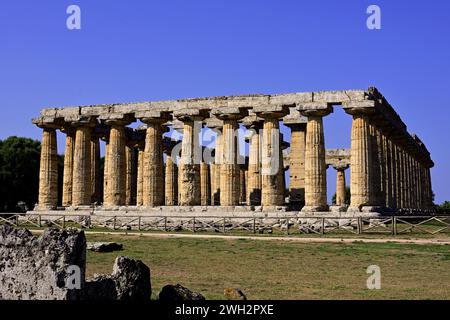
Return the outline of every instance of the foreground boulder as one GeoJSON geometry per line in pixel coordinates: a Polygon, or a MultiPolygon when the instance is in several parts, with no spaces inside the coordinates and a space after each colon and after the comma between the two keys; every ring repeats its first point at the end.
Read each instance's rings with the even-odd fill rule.
{"type": "Polygon", "coordinates": [[[66,282],[70,275],[69,266],[77,266],[80,271],[80,279],[84,279],[86,260],[86,241],[84,233],[74,230],[60,231],[53,229],[48,229],[39,237],[33,236],[27,229],[15,228],[8,225],[0,225],[0,299],[5,300],[76,300],[82,298],[82,290],[69,289],[66,282]]]}
{"type": "Polygon", "coordinates": [[[91,280],[86,282],[85,295],[85,300],[111,300],[134,301],[143,301],[150,300],[151,292],[150,269],[141,261],[125,257],[117,257],[114,264],[113,273],[109,276],[101,275],[97,275],[91,280]]]}
{"type": "Polygon", "coordinates": [[[163,302],[184,301],[196,301],[205,300],[205,297],[199,293],[190,290],[178,284],[175,285],[168,285],[162,288],[162,289],[158,296],[158,299],[163,302]]]}
{"type": "Polygon", "coordinates": [[[33,235],[28,230],[20,228],[14,228],[8,225],[0,225],[0,300],[118,300],[137,301],[150,300],[151,291],[150,276],[150,269],[141,261],[119,256],[115,262],[112,275],[100,275],[89,281],[85,280],[86,260],[86,239],[83,231],[48,229],[39,237],[33,235]]]}

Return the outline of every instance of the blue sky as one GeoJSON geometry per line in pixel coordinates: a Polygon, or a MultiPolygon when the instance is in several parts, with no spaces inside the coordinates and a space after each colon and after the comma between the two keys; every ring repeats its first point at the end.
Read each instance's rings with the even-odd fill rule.
{"type": "MultiPolygon", "coordinates": [[[[250,93],[275,93],[343,89],[364,89],[374,84],[384,94],[401,116],[411,133],[417,133],[428,147],[436,164],[432,172],[437,203],[450,199],[449,139],[450,45],[450,2],[446,0],[421,1],[335,0],[302,1],[226,0],[171,0],[167,1],[111,0],[13,0],[1,2],[0,10],[0,140],[14,134],[40,139],[41,131],[29,122],[42,107],[153,100],[250,93]],[[372,4],[380,5],[382,24],[381,30],[369,30],[366,26],[366,8],[372,4]],[[66,8],[72,4],[80,5],[82,30],[66,29],[66,8]]],[[[338,109],[325,120],[326,148],[350,147],[350,117],[338,109]]],[[[330,193],[334,192],[335,172],[328,170],[330,193]]],[[[64,141],[60,140],[60,153],[64,141]]]]}

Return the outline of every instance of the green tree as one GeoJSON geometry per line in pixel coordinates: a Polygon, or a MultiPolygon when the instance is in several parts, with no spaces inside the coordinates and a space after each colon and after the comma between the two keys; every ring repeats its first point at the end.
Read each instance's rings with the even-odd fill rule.
{"type": "Polygon", "coordinates": [[[437,208],[438,212],[443,212],[450,213],[450,201],[444,201],[441,205],[437,205],[437,208]]]}
{"type": "Polygon", "coordinates": [[[13,136],[3,141],[0,140],[0,211],[16,212],[21,210],[17,206],[18,202],[23,202],[27,205],[29,209],[32,209],[38,198],[39,171],[40,157],[40,142],[30,139],[13,136]]]}

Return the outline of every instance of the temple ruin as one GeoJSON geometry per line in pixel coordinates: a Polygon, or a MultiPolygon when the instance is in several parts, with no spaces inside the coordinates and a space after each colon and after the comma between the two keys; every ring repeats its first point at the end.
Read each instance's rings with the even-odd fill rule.
{"type": "Polygon", "coordinates": [[[365,90],[331,91],[265,95],[261,94],[162,101],[43,109],[33,123],[43,129],[38,211],[67,210],[89,210],[93,207],[103,210],[135,210],[144,213],[151,208],[159,208],[163,211],[175,207],[221,207],[224,211],[236,207],[245,207],[250,211],[257,207],[267,210],[287,210],[311,213],[334,211],[362,214],[370,212],[391,213],[406,211],[429,212],[433,207],[430,171],[434,164],[426,147],[417,135],[411,135],[395,110],[376,88],[365,90]],[[352,118],[351,149],[326,150],[322,119],[341,106],[352,118]],[[57,129],[66,134],[62,204],[58,205],[57,129]],[[326,170],[329,166],[337,170],[336,203],[331,208],[327,202],[326,170]],[[248,158],[240,159],[238,140],[235,132],[241,124],[250,132],[246,136],[249,146],[248,158]],[[216,137],[214,147],[202,145],[198,135],[205,127],[215,131],[216,137]],[[281,122],[290,128],[291,141],[288,149],[279,130],[281,122]],[[345,201],[345,171],[350,168],[351,203],[345,201]],[[182,133],[183,138],[179,142],[162,135],[172,129],[182,133]],[[100,170],[100,140],[106,143],[104,170],[100,170]],[[139,120],[146,125],[132,129],[128,125],[139,120]],[[289,170],[289,183],[285,182],[285,170],[289,170]]]}

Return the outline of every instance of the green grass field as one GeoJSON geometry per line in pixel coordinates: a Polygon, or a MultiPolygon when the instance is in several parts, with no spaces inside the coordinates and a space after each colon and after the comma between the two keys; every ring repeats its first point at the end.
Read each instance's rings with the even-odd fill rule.
{"type": "Polygon", "coordinates": [[[99,235],[87,234],[88,241],[117,241],[124,244],[124,251],[109,253],[98,253],[88,252],[87,265],[88,276],[98,273],[110,273],[116,256],[123,255],[142,260],[151,268],[153,295],[154,297],[164,285],[178,283],[205,295],[207,299],[223,299],[223,289],[229,287],[240,287],[251,299],[450,299],[450,245],[423,245],[387,243],[383,244],[374,244],[360,243],[344,244],[334,243],[326,244],[247,240],[153,238],[131,235],[99,235]],[[366,286],[368,275],[365,271],[369,265],[378,265],[381,269],[381,290],[369,290],[366,286]]]}

